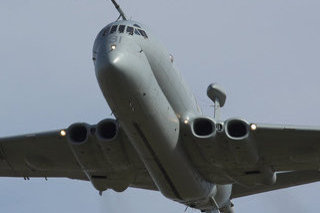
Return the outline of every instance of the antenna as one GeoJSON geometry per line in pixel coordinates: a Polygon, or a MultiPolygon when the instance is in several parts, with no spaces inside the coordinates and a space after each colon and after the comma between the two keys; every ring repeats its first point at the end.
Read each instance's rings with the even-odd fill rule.
{"type": "Polygon", "coordinates": [[[226,99],[226,94],[223,88],[216,84],[210,84],[207,89],[207,95],[214,103],[214,118],[219,121],[220,119],[220,108],[224,106],[226,99]]]}
{"type": "Polygon", "coordinates": [[[122,20],[127,20],[127,19],[124,13],[120,7],[115,0],[111,0],[115,7],[117,9],[120,14],[120,16],[124,19],[122,20]]]}

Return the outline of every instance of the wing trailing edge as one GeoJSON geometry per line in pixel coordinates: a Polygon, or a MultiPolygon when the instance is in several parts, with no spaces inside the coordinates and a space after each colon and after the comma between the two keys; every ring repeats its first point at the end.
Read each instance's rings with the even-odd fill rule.
{"type": "Polygon", "coordinates": [[[251,187],[246,187],[236,184],[233,185],[233,188],[231,198],[237,198],[241,197],[269,191],[286,188],[301,185],[315,182],[320,181],[320,172],[318,171],[293,171],[295,172],[290,172],[278,173],[277,176],[277,181],[275,184],[271,185],[263,185],[251,187]]]}

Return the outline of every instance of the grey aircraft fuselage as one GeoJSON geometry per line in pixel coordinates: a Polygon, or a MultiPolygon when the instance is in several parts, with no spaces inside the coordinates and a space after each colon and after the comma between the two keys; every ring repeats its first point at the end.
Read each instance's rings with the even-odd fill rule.
{"type": "Polygon", "coordinates": [[[95,41],[93,49],[93,57],[96,76],[101,90],[113,113],[128,136],[143,162],[156,186],[165,197],[192,207],[204,210],[208,210],[229,205],[232,185],[217,185],[207,181],[198,173],[184,149],[181,135],[188,130],[188,122],[190,118],[203,115],[192,93],[183,80],[180,73],[174,66],[172,57],[164,47],[139,23],[126,20],[121,20],[110,24],[101,30],[95,41]],[[135,31],[139,29],[145,30],[147,37],[135,31]],[[127,32],[127,26],[135,28],[133,33],[127,32]]]}

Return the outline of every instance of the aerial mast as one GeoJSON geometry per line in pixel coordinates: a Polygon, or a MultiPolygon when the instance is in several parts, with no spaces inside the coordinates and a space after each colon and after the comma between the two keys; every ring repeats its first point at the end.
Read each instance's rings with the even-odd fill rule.
{"type": "Polygon", "coordinates": [[[218,121],[220,121],[220,108],[224,106],[226,99],[226,93],[222,87],[215,83],[213,83],[209,85],[207,89],[207,95],[214,103],[214,118],[218,121]]]}
{"type": "Polygon", "coordinates": [[[127,20],[127,19],[124,13],[120,7],[115,0],[111,0],[115,7],[118,11],[120,13],[120,17],[124,18],[123,19],[123,20],[127,20]]]}

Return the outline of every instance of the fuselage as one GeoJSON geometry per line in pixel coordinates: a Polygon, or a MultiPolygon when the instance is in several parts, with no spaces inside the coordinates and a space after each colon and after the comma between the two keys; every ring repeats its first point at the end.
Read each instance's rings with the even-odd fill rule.
{"type": "Polygon", "coordinates": [[[96,75],[102,92],[106,99],[113,113],[129,137],[130,141],[135,148],[158,189],[164,196],[184,204],[201,209],[208,209],[216,205],[212,199],[217,192],[217,186],[203,179],[192,164],[183,147],[183,141],[181,135],[184,131],[184,125],[190,117],[201,116],[202,113],[192,93],[183,80],[179,71],[175,68],[172,57],[168,52],[152,35],[147,29],[138,22],[121,20],[110,24],[101,30],[96,39],[93,50],[93,57],[96,75]]]}

